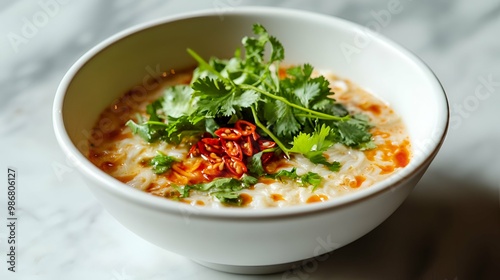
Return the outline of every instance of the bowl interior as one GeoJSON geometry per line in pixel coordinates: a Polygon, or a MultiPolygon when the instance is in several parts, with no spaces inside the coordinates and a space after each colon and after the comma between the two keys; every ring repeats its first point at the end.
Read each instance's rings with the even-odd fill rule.
{"type": "Polygon", "coordinates": [[[83,156],[88,148],[87,140],[92,127],[102,110],[131,88],[138,87],[146,90],[154,85],[154,78],[162,72],[172,69],[182,69],[195,65],[195,61],[187,54],[186,49],[191,48],[206,58],[213,56],[224,58],[232,56],[235,49],[241,46],[241,37],[252,34],[251,25],[258,22],[267,28],[269,33],[278,38],[285,47],[286,63],[294,64],[311,63],[315,68],[329,70],[360,85],[385,101],[402,117],[409,131],[414,157],[411,163],[401,174],[406,174],[423,163],[436,150],[443,138],[446,130],[448,114],[446,98],[439,82],[428,68],[417,58],[399,46],[357,25],[335,18],[300,12],[276,9],[254,9],[229,11],[222,17],[213,12],[203,12],[188,16],[180,16],[159,22],[143,25],[118,34],[97,46],[80,59],[67,74],[59,89],[55,105],[56,133],[60,134],[60,141],[83,165],[90,165],[83,156]]]}

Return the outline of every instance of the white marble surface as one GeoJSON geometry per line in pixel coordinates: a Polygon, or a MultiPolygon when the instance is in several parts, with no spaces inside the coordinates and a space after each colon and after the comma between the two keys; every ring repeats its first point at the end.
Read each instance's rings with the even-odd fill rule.
{"type": "Polygon", "coordinates": [[[67,69],[87,50],[110,35],[133,25],[173,14],[196,9],[217,9],[221,12],[250,4],[290,7],[342,17],[364,25],[376,19],[375,15],[396,0],[360,1],[244,1],[240,0],[178,1],[71,1],[42,0],[38,1],[0,1],[0,182],[0,279],[103,279],[107,280],[158,279],[390,279],[499,279],[500,249],[500,165],[498,149],[500,141],[500,36],[500,2],[492,0],[461,1],[400,0],[401,10],[382,25],[380,32],[411,50],[427,62],[442,82],[450,101],[452,121],[448,136],[440,153],[412,194],[399,210],[378,228],[359,240],[335,252],[317,266],[290,273],[261,276],[243,276],[220,273],[200,266],[182,257],[162,250],[138,238],[116,222],[92,196],[78,174],[66,161],[54,138],[51,116],[52,103],[57,86],[67,69]],[[18,169],[18,227],[16,236],[18,244],[16,273],[7,272],[6,255],[8,233],[6,225],[7,165],[18,169]],[[485,84],[484,79],[494,81],[485,84]]]}

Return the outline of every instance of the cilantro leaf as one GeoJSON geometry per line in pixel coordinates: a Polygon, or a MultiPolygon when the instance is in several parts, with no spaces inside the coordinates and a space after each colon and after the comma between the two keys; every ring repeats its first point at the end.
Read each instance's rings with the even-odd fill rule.
{"type": "Polygon", "coordinates": [[[322,76],[312,78],[311,75],[314,69],[310,64],[303,64],[305,65],[293,67],[287,70],[288,76],[282,81],[283,87],[292,92],[297,99],[300,100],[300,104],[307,108],[324,109],[327,104],[335,103],[334,100],[328,97],[331,94],[328,80],[322,76]],[[320,101],[320,105],[315,105],[320,101]]]}
{"type": "Polygon", "coordinates": [[[271,57],[270,58],[270,63],[277,61],[282,61],[285,57],[284,51],[284,47],[282,46],[281,42],[274,37],[273,36],[269,36],[269,41],[272,47],[271,57]]]}
{"type": "Polygon", "coordinates": [[[146,141],[150,143],[154,142],[158,140],[165,135],[165,127],[168,125],[164,123],[164,119],[159,116],[158,112],[161,111],[161,106],[162,98],[161,98],[146,106],[146,113],[149,114],[149,120],[145,121],[143,117],[139,115],[137,115],[138,124],[132,120],[127,121],[126,125],[130,128],[133,134],[137,134],[146,141]]]}
{"type": "Polygon", "coordinates": [[[240,180],[245,188],[247,188],[257,183],[258,181],[258,179],[252,176],[251,176],[244,174],[240,179],[240,180]]]}
{"type": "Polygon", "coordinates": [[[285,178],[292,180],[298,183],[302,186],[306,187],[310,185],[313,186],[313,192],[322,182],[323,178],[318,174],[313,172],[309,172],[303,175],[299,176],[296,171],[296,168],[292,168],[289,172],[289,170],[283,170],[285,169],[280,170],[276,173],[267,175],[268,177],[281,180],[285,178]]]}
{"type": "Polygon", "coordinates": [[[316,190],[317,186],[318,188],[322,182],[322,178],[323,179],[319,174],[313,172],[309,172],[299,177],[303,185],[309,185],[313,186],[313,187],[312,191],[316,190]]]}
{"type": "Polygon", "coordinates": [[[262,151],[255,154],[251,157],[249,159],[247,165],[247,167],[250,172],[250,174],[257,175],[255,176],[259,177],[266,173],[262,165],[262,160],[261,160],[263,152],[262,151]]]}
{"type": "Polygon", "coordinates": [[[220,128],[220,127],[216,121],[212,118],[206,118],[205,121],[205,130],[214,136],[215,136],[215,131],[220,128]]]}
{"type": "Polygon", "coordinates": [[[285,169],[282,169],[277,172],[273,174],[268,174],[267,176],[271,178],[278,179],[280,179],[284,177],[287,178],[294,180],[298,178],[298,176],[296,172],[296,168],[292,168],[290,171],[285,169]]]}
{"type": "Polygon", "coordinates": [[[193,89],[191,87],[184,85],[168,87],[164,92],[163,97],[161,100],[161,105],[162,109],[166,116],[178,118],[184,115],[190,115],[194,108],[192,96],[193,89]]]}
{"type": "Polygon", "coordinates": [[[246,37],[243,41],[245,48],[248,57],[252,58],[256,58],[260,61],[263,61],[264,52],[265,44],[270,43],[272,49],[270,58],[269,63],[280,61],[284,59],[284,49],[280,41],[274,37],[269,35],[265,27],[260,24],[253,24],[253,30],[254,34],[260,36],[257,38],[246,37]]]}
{"type": "Polygon", "coordinates": [[[294,80],[298,83],[304,83],[310,77],[314,70],[313,66],[307,63],[301,66],[296,66],[288,68],[286,71],[289,76],[293,77],[293,81],[294,80]]]}
{"type": "Polygon", "coordinates": [[[205,98],[216,98],[228,95],[232,92],[230,88],[226,87],[223,81],[217,79],[213,79],[209,77],[199,78],[192,84],[192,88],[194,91],[193,96],[199,96],[201,100],[199,101],[201,102],[205,101],[206,102],[205,98]]]}
{"type": "Polygon", "coordinates": [[[151,159],[149,163],[152,167],[154,172],[157,174],[161,174],[165,172],[171,168],[172,164],[178,161],[175,157],[168,156],[158,151],[157,150],[157,155],[151,159]]]}
{"type": "MultiPolygon", "coordinates": [[[[241,198],[237,192],[249,187],[257,183],[258,179],[249,175],[243,174],[239,180],[234,178],[217,178],[210,182],[191,185],[186,186],[187,190],[194,189],[200,191],[208,192],[209,194],[213,195],[223,203],[235,205],[240,206],[242,201],[241,198]]],[[[182,192],[185,194],[185,191],[182,192]]]]}
{"type": "Polygon", "coordinates": [[[164,133],[164,129],[167,125],[160,122],[146,121],[148,122],[137,123],[132,120],[128,120],[126,124],[131,130],[133,134],[137,134],[146,141],[150,143],[157,141],[164,133]]]}
{"type": "Polygon", "coordinates": [[[133,134],[137,134],[142,138],[148,142],[152,142],[154,137],[155,139],[154,133],[151,133],[151,130],[149,126],[145,124],[138,124],[132,120],[130,120],[126,122],[126,124],[131,130],[133,134]]]}
{"type": "Polygon", "coordinates": [[[328,162],[322,152],[312,152],[307,155],[307,156],[310,161],[315,164],[322,164],[326,166],[330,171],[335,171],[333,172],[339,171],[341,166],[339,162],[336,161],[332,162],[328,162]]]}
{"type": "Polygon", "coordinates": [[[198,104],[198,113],[209,117],[226,116],[230,116],[241,110],[241,108],[248,108],[259,99],[259,95],[255,91],[249,90],[242,91],[238,90],[233,90],[225,86],[224,83],[217,80],[206,77],[207,78],[202,78],[193,83],[192,87],[194,91],[194,95],[200,97],[198,104]]]}
{"type": "Polygon", "coordinates": [[[147,105],[146,110],[146,112],[150,115],[149,120],[150,121],[162,121],[162,120],[158,114],[158,112],[161,108],[161,103],[162,99],[160,98],[151,104],[147,105]]]}
{"type": "Polygon", "coordinates": [[[232,178],[217,178],[219,179],[214,179],[213,181],[206,183],[202,183],[194,185],[193,186],[195,189],[203,191],[222,191],[220,190],[229,191],[237,191],[242,189],[241,181],[240,183],[239,180],[232,178]]]}
{"type": "Polygon", "coordinates": [[[194,119],[189,116],[182,116],[178,118],[169,118],[168,123],[165,128],[166,135],[163,135],[163,139],[169,142],[178,144],[184,137],[190,136],[194,136],[203,134],[206,130],[204,118],[196,118],[194,119]]]}
{"type": "Polygon", "coordinates": [[[329,98],[324,98],[326,99],[320,100],[313,105],[312,108],[316,110],[319,110],[323,112],[331,115],[343,117],[349,115],[349,113],[347,109],[341,104],[340,103],[336,103],[333,99],[329,98]]]}
{"type": "Polygon", "coordinates": [[[217,178],[210,182],[191,185],[191,188],[202,191],[217,192],[230,192],[239,191],[243,189],[243,188],[247,188],[257,183],[257,178],[244,174],[239,180],[234,178],[217,178]]]}
{"type": "Polygon", "coordinates": [[[314,132],[311,134],[301,133],[296,137],[294,139],[293,145],[289,152],[293,152],[302,154],[309,159],[312,163],[325,165],[330,171],[338,171],[340,168],[340,163],[336,161],[332,162],[328,162],[323,153],[326,150],[334,143],[330,140],[330,136],[331,128],[323,124],[319,130],[314,132]]]}
{"type": "Polygon", "coordinates": [[[189,197],[190,193],[190,192],[192,188],[190,185],[178,186],[174,184],[170,185],[178,192],[179,192],[179,198],[185,198],[189,197]]]}
{"type": "Polygon", "coordinates": [[[256,38],[252,37],[243,37],[242,43],[244,44],[246,60],[247,65],[257,65],[263,62],[264,58],[264,54],[265,46],[268,40],[269,40],[269,36],[266,30],[262,25],[258,24],[253,24],[253,31],[255,35],[260,35],[256,38]]]}
{"type": "MultiPolygon", "coordinates": [[[[337,141],[347,146],[356,147],[367,143],[371,141],[372,135],[368,130],[371,126],[363,115],[355,115],[347,121],[333,124],[338,130],[337,141]]],[[[366,144],[370,146],[372,144],[366,144]]]]}
{"type": "Polygon", "coordinates": [[[360,143],[366,142],[370,140],[371,135],[358,127],[356,124],[346,122],[344,123],[340,123],[336,125],[338,129],[341,139],[340,143],[341,142],[346,145],[349,146],[354,146],[359,144],[360,143]]]}
{"type": "Polygon", "coordinates": [[[329,137],[331,128],[325,125],[322,125],[319,130],[314,132],[311,134],[303,133],[299,133],[299,135],[294,138],[293,145],[289,151],[305,155],[306,157],[310,153],[320,152],[324,151],[328,148],[333,144],[328,138],[329,137]]]}
{"type": "Polygon", "coordinates": [[[294,90],[294,94],[298,97],[302,104],[306,107],[310,107],[310,103],[315,97],[319,95],[320,91],[320,84],[309,81],[303,84],[299,87],[298,87],[294,90]]]}
{"type": "Polygon", "coordinates": [[[279,100],[275,100],[267,103],[264,106],[265,113],[264,114],[268,120],[267,122],[268,126],[271,126],[273,132],[279,137],[290,138],[296,133],[300,130],[301,126],[294,113],[294,109],[286,104],[279,100]]]}
{"type": "Polygon", "coordinates": [[[240,195],[236,192],[218,192],[213,194],[221,203],[228,205],[239,206],[241,206],[243,200],[240,195]]]}
{"type": "Polygon", "coordinates": [[[368,150],[376,148],[376,144],[372,141],[374,140],[370,140],[370,141],[359,144],[354,148],[364,151],[362,150],[368,150]]]}
{"type": "MultiPolygon", "coordinates": [[[[212,69],[218,72],[222,72],[227,65],[227,61],[226,60],[222,60],[215,57],[211,57],[207,64],[208,65],[202,64],[200,63],[197,68],[193,71],[193,75],[191,85],[196,81],[201,78],[205,78],[208,77],[213,79],[217,79],[218,78],[217,74],[212,72],[212,69]]],[[[187,51],[192,53],[192,50],[187,51]]]]}

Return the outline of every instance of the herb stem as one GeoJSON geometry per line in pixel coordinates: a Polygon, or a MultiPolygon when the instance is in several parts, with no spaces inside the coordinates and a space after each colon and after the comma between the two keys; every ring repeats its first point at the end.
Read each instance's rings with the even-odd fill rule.
{"type": "Polygon", "coordinates": [[[217,71],[207,62],[199,55],[196,52],[189,48],[187,48],[187,52],[199,63],[199,66],[201,66],[205,68],[214,74],[220,79],[226,83],[227,84],[231,84],[231,86],[236,87],[236,86],[232,80],[224,77],[217,71]]]}
{"type": "MultiPolygon", "coordinates": [[[[327,118],[320,116],[314,116],[310,114],[297,114],[294,116],[298,117],[313,118],[327,120],[331,120],[331,118],[327,118]]],[[[338,118],[344,118],[340,121],[344,121],[349,119],[350,118],[347,114],[347,116],[341,117],[338,118]]]]}
{"type": "Polygon", "coordinates": [[[247,71],[245,71],[243,72],[250,76],[251,76],[256,79],[259,80],[252,85],[254,85],[263,84],[270,88],[274,87],[268,83],[264,78],[266,75],[259,76],[254,73],[247,71]]]}
{"type": "Polygon", "coordinates": [[[289,149],[285,147],[283,143],[265,126],[261,123],[253,106],[250,107],[253,115],[255,124],[259,127],[274,140],[280,149],[284,152],[288,159],[289,157],[290,159],[289,153],[289,149]]]}
{"type": "Polygon", "coordinates": [[[305,112],[307,112],[316,116],[320,118],[328,120],[345,121],[349,119],[350,118],[348,115],[343,117],[335,116],[334,116],[313,110],[306,108],[296,104],[290,102],[284,98],[280,96],[277,96],[273,94],[261,89],[254,86],[243,84],[239,86],[244,89],[250,89],[265,95],[268,97],[278,100],[290,106],[305,112]]]}
{"type": "Polygon", "coordinates": [[[144,122],[144,124],[159,125],[163,126],[167,126],[167,124],[163,122],[157,121],[153,121],[147,120],[149,121],[144,122]]]}

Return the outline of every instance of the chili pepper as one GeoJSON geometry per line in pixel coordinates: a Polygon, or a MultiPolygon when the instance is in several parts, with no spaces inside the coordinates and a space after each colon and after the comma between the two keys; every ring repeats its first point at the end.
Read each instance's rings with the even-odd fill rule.
{"type": "Polygon", "coordinates": [[[188,153],[189,156],[192,157],[197,157],[201,155],[198,147],[198,143],[196,143],[192,145],[188,153]]]}
{"type": "Polygon", "coordinates": [[[241,148],[239,144],[235,141],[227,140],[229,141],[222,139],[221,142],[224,150],[228,156],[236,158],[240,160],[242,160],[243,157],[241,148]]]}
{"type": "Polygon", "coordinates": [[[261,157],[261,160],[263,164],[265,164],[271,160],[274,154],[275,153],[269,152],[267,153],[263,153],[261,157]]]}
{"type": "Polygon", "coordinates": [[[202,155],[208,155],[208,152],[206,151],[204,143],[202,141],[198,141],[197,144],[198,150],[201,156],[202,155]]]}
{"type": "Polygon", "coordinates": [[[220,156],[214,153],[211,153],[205,157],[205,161],[206,160],[212,163],[219,163],[223,161],[222,158],[222,156],[220,156]]]}
{"type": "Polygon", "coordinates": [[[207,152],[211,153],[222,154],[223,152],[223,150],[221,146],[221,142],[219,138],[204,138],[200,140],[204,143],[204,147],[207,152]]]}
{"type": "Polygon", "coordinates": [[[209,165],[203,169],[203,173],[212,176],[216,176],[220,174],[221,174],[224,169],[225,164],[222,160],[221,162],[217,162],[209,165]]]}
{"type": "Polygon", "coordinates": [[[263,139],[257,141],[260,150],[264,150],[275,147],[276,145],[276,143],[274,141],[263,139]]]}
{"type": "Polygon", "coordinates": [[[200,140],[207,144],[212,145],[220,145],[220,139],[218,138],[203,138],[200,140]]]}
{"type": "Polygon", "coordinates": [[[252,134],[252,137],[254,141],[257,141],[260,137],[260,136],[255,130],[252,134]]]}
{"type": "Polygon", "coordinates": [[[247,168],[244,163],[237,159],[232,157],[226,156],[223,157],[223,158],[225,166],[227,167],[230,172],[236,175],[240,176],[245,173],[247,172],[247,168]]]}
{"type": "Polygon", "coordinates": [[[235,124],[235,128],[239,130],[243,136],[248,136],[254,133],[256,128],[256,126],[249,122],[242,120],[238,120],[235,124]]]}
{"type": "Polygon", "coordinates": [[[211,134],[208,132],[204,132],[202,136],[202,138],[212,138],[212,134],[211,134]]]}
{"type": "Polygon", "coordinates": [[[243,136],[241,139],[240,147],[243,154],[248,156],[252,156],[253,154],[253,144],[250,135],[246,136],[243,136]]]}
{"type": "Polygon", "coordinates": [[[214,132],[215,134],[216,135],[222,139],[227,140],[237,140],[242,137],[241,131],[235,128],[220,128],[214,132]]]}
{"type": "MultiPolygon", "coordinates": [[[[244,161],[244,156],[250,157],[258,152],[276,147],[276,142],[265,139],[259,139],[260,137],[256,130],[256,126],[248,121],[238,120],[232,128],[223,127],[218,129],[214,132],[214,137],[208,133],[204,133],[200,141],[193,145],[189,151],[189,156],[194,157],[202,156],[206,163],[202,170],[202,172],[207,179],[212,177],[230,173],[240,176],[248,171],[244,161]],[[227,168],[227,172],[223,170],[227,168]]],[[[275,158],[274,152],[267,152],[262,155],[261,160],[263,164],[267,164],[275,158]]]]}

